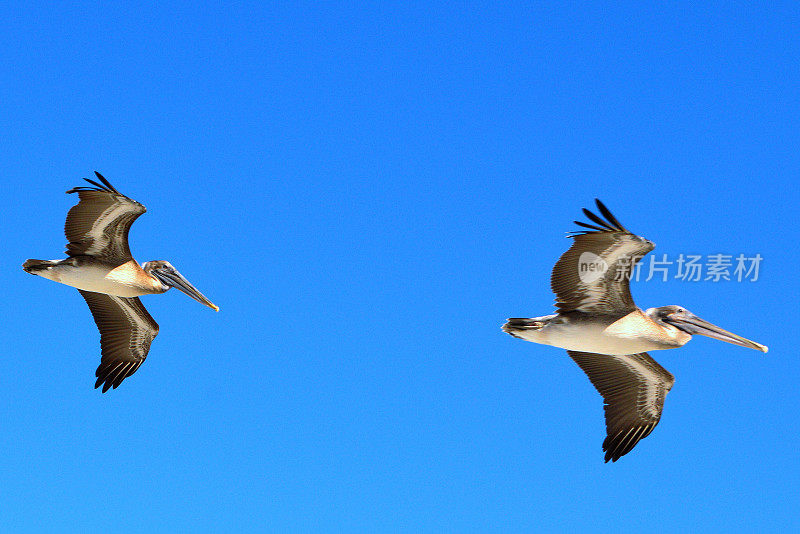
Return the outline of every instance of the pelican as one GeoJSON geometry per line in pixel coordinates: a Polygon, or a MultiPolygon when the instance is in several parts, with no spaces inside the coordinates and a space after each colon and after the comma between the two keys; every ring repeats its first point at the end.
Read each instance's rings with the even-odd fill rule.
{"type": "Polygon", "coordinates": [[[79,202],[69,210],[64,231],[68,240],[66,253],[69,257],[62,260],[41,260],[29,259],[21,266],[26,272],[77,288],[89,307],[101,336],[101,362],[96,371],[96,388],[102,386],[103,394],[110,388],[117,388],[124,379],[132,375],[144,361],[160,328],[137,298],[142,295],[163,293],[174,287],[203,304],[217,311],[217,307],[201,293],[167,261],[150,261],[140,265],[133,259],[128,242],[129,229],[137,218],[147,210],[142,204],[120,193],[99,173],[95,172],[99,182],[85,178],[91,185],[72,188],[66,194],[78,193],[79,202]]]}
{"type": "Polygon", "coordinates": [[[680,306],[672,305],[642,310],[635,305],[629,289],[629,278],[637,261],[656,247],[652,242],[627,230],[597,198],[596,205],[603,218],[586,209],[582,210],[591,223],[573,221],[582,228],[566,236],[574,239],[572,246],[557,261],[551,275],[551,289],[556,295],[557,313],[533,318],[509,318],[502,328],[508,334],[527,341],[563,348],[585,373],[604,399],[607,436],[602,444],[606,462],[615,462],[651,433],[660,420],[666,395],[674,385],[674,376],[655,361],[646,351],[680,348],[698,334],[767,353],[767,347],[727,331],[702,319],[680,306]]]}

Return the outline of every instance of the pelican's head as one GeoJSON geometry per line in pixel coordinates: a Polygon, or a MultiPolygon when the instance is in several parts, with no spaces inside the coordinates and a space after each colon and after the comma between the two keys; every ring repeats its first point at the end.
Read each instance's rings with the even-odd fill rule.
{"type": "Polygon", "coordinates": [[[648,309],[646,313],[651,319],[662,324],[672,326],[690,335],[698,334],[741,346],[755,349],[767,353],[768,347],[742,337],[727,331],[696,316],[681,306],[670,305],[661,307],[648,309]]]}
{"type": "Polygon", "coordinates": [[[145,262],[142,267],[145,272],[159,281],[164,287],[164,292],[171,287],[175,287],[197,301],[219,312],[219,307],[214,304],[201,293],[180,273],[168,262],[163,260],[145,262]]]}

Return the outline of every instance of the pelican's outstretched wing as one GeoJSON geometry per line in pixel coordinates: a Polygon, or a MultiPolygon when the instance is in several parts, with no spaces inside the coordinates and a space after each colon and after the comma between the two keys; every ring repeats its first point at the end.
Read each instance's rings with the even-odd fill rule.
{"type": "Polygon", "coordinates": [[[151,343],[158,333],[159,327],[137,297],[129,298],[79,290],[89,307],[101,335],[101,362],[96,371],[97,380],[95,385],[96,389],[102,384],[104,393],[110,388],[116,388],[124,379],[133,374],[144,361],[149,351],[151,343]]]}
{"type": "Polygon", "coordinates": [[[70,256],[89,255],[123,263],[132,259],[128,243],[128,233],[133,222],[147,210],[143,205],[118,192],[103,176],[95,172],[101,183],[84,179],[95,187],[82,186],[70,189],[67,193],[78,193],[80,199],[79,203],[71,208],[68,213],[65,226],[65,232],[68,242],[66,253],[70,256]]]}
{"type": "Polygon", "coordinates": [[[596,199],[597,206],[606,221],[585,208],[584,213],[594,224],[574,222],[585,229],[571,232],[574,243],[560,258],[553,269],[551,277],[551,287],[556,296],[556,305],[560,313],[578,311],[607,314],[636,310],[629,288],[629,280],[636,262],[655,247],[653,243],[626,230],[602,203],[596,199]]]}
{"type": "Polygon", "coordinates": [[[632,450],[639,441],[650,434],[659,421],[662,413],[665,397],[674,384],[674,376],[661,366],[646,353],[623,355],[609,355],[571,351],[567,351],[569,355],[581,368],[604,399],[607,436],[604,441],[605,460],[614,462],[632,450]]]}

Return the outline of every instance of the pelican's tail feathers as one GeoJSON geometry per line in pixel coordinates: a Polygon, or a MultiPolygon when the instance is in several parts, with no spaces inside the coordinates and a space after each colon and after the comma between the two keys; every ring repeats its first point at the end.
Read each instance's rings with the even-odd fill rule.
{"type": "Polygon", "coordinates": [[[515,337],[531,340],[523,334],[532,334],[532,333],[540,330],[550,322],[557,315],[549,315],[547,316],[528,318],[509,318],[506,323],[501,327],[503,331],[515,337]]]}
{"type": "Polygon", "coordinates": [[[34,275],[38,274],[38,270],[39,271],[45,270],[59,263],[59,260],[48,260],[28,259],[23,263],[22,268],[24,271],[34,275]]]}

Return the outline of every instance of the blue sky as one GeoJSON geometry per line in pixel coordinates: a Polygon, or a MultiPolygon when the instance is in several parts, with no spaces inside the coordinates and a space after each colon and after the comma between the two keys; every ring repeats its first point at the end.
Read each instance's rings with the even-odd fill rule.
{"type": "Polygon", "coordinates": [[[333,4],[187,3],[39,5],[3,7],[0,44],[4,263],[2,268],[5,359],[1,359],[0,517],[5,528],[18,531],[463,532],[697,530],[774,531],[798,527],[798,356],[795,348],[798,251],[790,235],[798,216],[800,48],[797,4],[672,4],[655,8],[628,1],[612,7],[595,4],[381,4],[346,8],[333,4]],[[569,243],[563,236],[595,197],[603,199],[625,226],[657,243],[655,254],[762,254],[757,282],[638,282],[631,289],[641,308],[677,303],[730,330],[770,346],[768,355],[700,337],[679,350],[652,354],[677,377],[658,428],[617,464],[602,463],[603,401],[564,351],[515,340],[499,331],[505,317],[550,314],[549,270],[569,243]],[[145,364],[119,388],[104,395],[93,389],[100,337],[78,292],[22,272],[24,259],[61,257],[63,220],[76,198],[62,194],[96,170],[147,208],[130,233],[137,260],[168,259],[222,309],[218,315],[177,292],[142,299],[162,328],[145,364]]]}

